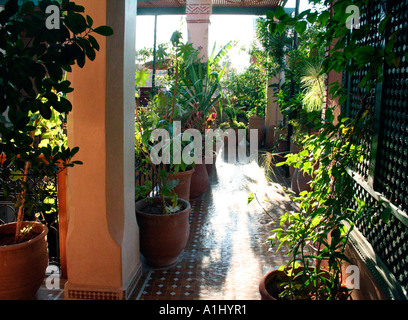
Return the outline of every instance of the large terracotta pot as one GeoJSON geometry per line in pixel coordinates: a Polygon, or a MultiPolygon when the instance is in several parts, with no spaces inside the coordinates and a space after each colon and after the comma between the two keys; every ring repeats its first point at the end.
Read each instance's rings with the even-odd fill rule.
{"type": "MultiPolygon", "coordinates": [[[[291,182],[291,187],[294,192],[298,195],[303,191],[307,190],[308,191],[312,190],[311,189],[310,182],[312,181],[313,177],[303,171],[299,168],[295,168],[291,182]]],[[[316,162],[314,166],[314,170],[318,170],[319,166],[319,162],[316,162]]]]}
{"type": "Polygon", "coordinates": [[[177,186],[173,189],[179,198],[189,201],[190,199],[190,191],[191,179],[192,175],[195,170],[196,169],[192,169],[187,171],[182,172],[178,172],[178,173],[169,177],[170,180],[178,180],[178,182],[177,186]]]}
{"type": "Polygon", "coordinates": [[[206,168],[205,159],[203,159],[201,164],[196,163],[195,168],[195,170],[191,178],[190,193],[190,199],[194,199],[197,198],[202,195],[207,191],[209,184],[209,178],[208,173],[206,168]]]}
{"type": "Polygon", "coordinates": [[[218,154],[214,154],[210,157],[206,158],[206,168],[208,175],[209,176],[210,176],[214,169],[216,163],[217,155],[218,154]]]}
{"type": "Polygon", "coordinates": [[[252,115],[249,119],[249,123],[248,128],[249,130],[254,129],[258,130],[258,146],[261,146],[264,139],[265,133],[265,117],[253,116],[252,115]]]}
{"type": "MultiPolygon", "coordinates": [[[[33,227],[33,231],[36,236],[28,241],[17,244],[0,246],[0,300],[33,300],[35,297],[45,277],[46,269],[48,265],[48,247],[46,236],[48,232],[48,228],[44,225],[40,223],[34,223],[33,227]]],[[[0,226],[0,237],[7,235],[14,235],[16,226],[16,222],[0,226]]],[[[23,227],[32,223],[24,222],[23,227]]]]}
{"type": "Polygon", "coordinates": [[[153,206],[159,206],[162,198],[156,197],[142,200],[136,202],[136,215],[138,224],[140,231],[140,252],[146,258],[146,263],[153,267],[165,267],[174,264],[185,247],[189,236],[190,227],[189,226],[189,215],[191,211],[191,206],[188,201],[181,199],[178,200],[183,209],[177,213],[169,214],[157,214],[149,213],[149,209],[152,205],[147,201],[151,199],[153,206]]]}

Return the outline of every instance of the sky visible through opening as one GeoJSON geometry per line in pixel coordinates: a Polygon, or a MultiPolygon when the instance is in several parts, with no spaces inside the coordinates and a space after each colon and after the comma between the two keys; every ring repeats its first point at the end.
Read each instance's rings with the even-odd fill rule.
{"type": "MultiPolygon", "coordinates": [[[[250,62],[248,55],[240,49],[244,47],[248,48],[255,39],[255,21],[258,16],[248,15],[211,15],[211,24],[209,34],[209,50],[210,54],[215,42],[218,48],[223,46],[230,41],[238,41],[237,45],[228,52],[233,66],[237,71],[242,70],[248,66],[250,62]]],[[[171,36],[174,31],[179,30],[183,33],[183,41],[187,41],[187,24],[184,16],[180,15],[163,15],[158,17],[157,24],[157,44],[169,42],[171,36]]],[[[152,48],[154,43],[154,16],[138,16],[136,30],[136,51],[146,47],[152,48]]],[[[309,8],[308,0],[300,0],[300,12],[309,8]]],[[[294,8],[296,0],[289,0],[286,6],[288,8],[294,8]]]]}

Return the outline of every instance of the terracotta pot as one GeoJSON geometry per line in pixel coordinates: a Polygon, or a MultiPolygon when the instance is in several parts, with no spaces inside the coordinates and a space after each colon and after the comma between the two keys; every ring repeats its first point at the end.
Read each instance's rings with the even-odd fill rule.
{"type": "Polygon", "coordinates": [[[278,276],[282,276],[284,272],[276,270],[272,270],[262,277],[262,278],[259,285],[259,292],[261,296],[261,300],[277,300],[276,295],[273,294],[268,291],[268,288],[271,282],[278,276]]]}
{"type": "MultiPolygon", "coordinates": [[[[262,300],[279,300],[279,290],[277,285],[284,279],[288,279],[284,271],[281,271],[276,269],[269,272],[263,276],[260,282],[259,287],[259,292],[262,300]],[[279,275],[279,281],[277,278],[279,275]]],[[[329,274],[324,274],[323,277],[330,279],[329,274]]],[[[295,272],[299,269],[299,273],[303,268],[301,267],[295,270],[295,272]]],[[[313,268],[311,267],[308,269],[313,270],[313,268]]]]}
{"type": "Polygon", "coordinates": [[[217,156],[215,153],[212,157],[212,159],[210,158],[206,158],[206,163],[205,163],[208,176],[213,172],[216,162],[217,156]]]}
{"type": "MultiPolygon", "coordinates": [[[[185,247],[189,236],[190,227],[189,226],[189,215],[191,211],[191,206],[189,202],[180,198],[178,203],[185,208],[177,213],[169,214],[158,214],[148,213],[148,207],[152,205],[148,203],[147,198],[136,202],[136,214],[137,220],[140,230],[140,252],[146,258],[146,263],[153,267],[165,267],[174,264],[185,247]]],[[[150,198],[156,205],[161,203],[159,196],[154,198],[150,198]]]]}
{"type": "MultiPolygon", "coordinates": [[[[45,277],[46,269],[48,265],[48,253],[46,237],[48,230],[46,226],[40,223],[34,223],[33,230],[37,236],[28,241],[22,243],[11,245],[0,246],[0,300],[33,300],[35,297],[45,277]]],[[[14,235],[16,226],[16,222],[0,226],[0,237],[6,235],[14,235]]],[[[32,223],[24,222],[23,227],[32,223]]]]}
{"type": "Polygon", "coordinates": [[[184,172],[178,172],[177,174],[169,176],[169,180],[178,180],[178,183],[174,190],[178,197],[187,201],[191,200],[190,199],[190,191],[191,179],[192,175],[195,170],[196,169],[192,169],[184,172]]]}
{"type": "Polygon", "coordinates": [[[249,123],[248,128],[249,130],[253,129],[258,130],[258,146],[262,146],[261,145],[264,139],[265,133],[265,117],[253,116],[252,115],[249,119],[249,123]]]}
{"type": "Polygon", "coordinates": [[[203,159],[201,164],[196,164],[195,166],[195,170],[191,178],[190,193],[190,199],[194,199],[197,198],[202,195],[206,192],[209,185],[209,180],[208,173],[206,168],[205,159],[203,159]]]}
{"type": "Polygon", "coordinates": [[[278,152],[283,152],[287,151],[287,141],[285,140],[280,140],[278,143],[278,152]]]}
{"type": "Polygon", "coordinates": [[[295,168],[291,182],[291,187],[294,192],[298,195],[303,191],[308,190],[306,191],[311,191],[310,182],[312,179],[310,175],[302,171],[298,168],[295,168]]]}

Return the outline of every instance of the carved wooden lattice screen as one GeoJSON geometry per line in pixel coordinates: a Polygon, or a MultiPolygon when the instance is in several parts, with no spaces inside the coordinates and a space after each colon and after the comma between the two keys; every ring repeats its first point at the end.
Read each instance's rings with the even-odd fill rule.
{"type": "MultiPolygon", "coordinates": [[[[360,19],[362,25],[369,25],[371,30],[360,45],[370,45],[380,49],[385,47],[389,38],[388,34],[398,32],[394,49],[399,57],[403,57],[397,66],[383,65],[384,81],[378,84],[370,93],[367,103],[374,107],[371,116],[372,131],[364,143],[364,147],[367,155],[363,163],[354,168],[354,172],[358,174],[355,179],[356,183],[354,187],[355,195],[366,203],[365,215],[357,223],[357,227],[371,245],[379,259],[376,264],[381,264],[385,275],[389,274],[397,286],[391,288],[388,282],[384,289],[389,298],[402,299],[407,298],[408,284],[408,134],[408,62],[406,56],[408,41],[408,0],[389,1],[381,0],[370,1],[367,9],[360,19]],[[379,35],[378,31],[379,24],[387,14],[391,14],[391,28],[379,35]],[[385,223],[381,218],[381,213],[385,210],[391,213],[389,222],[385,223]],[[382,204],[375,200],[382,200],[382,204]]],[[[357,113],[360,105],[361,90],[359,84],[367,70],[363,69],[351,76],[345,75],[346,85],[351,94],[345,106],[346,113],[351,116],[357,113]]],[[[357,210],[357,202],[352,204],[357,210]]],[[[378,277],[378,283],[384,282],[378,277]]]]}

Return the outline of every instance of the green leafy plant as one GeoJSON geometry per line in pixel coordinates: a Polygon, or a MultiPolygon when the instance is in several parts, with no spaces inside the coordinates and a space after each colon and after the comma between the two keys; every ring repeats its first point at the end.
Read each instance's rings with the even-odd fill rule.
{"type": "Polygon", "coordinates": [[[203,132],[206,126],[206,121],[210,114],[215,111],[215,106],[219,103],[218,107],[221,117],[223,112],[222,99],[222,94],[221,80],[226,69],[227,63],[224,64],[219,71],[216,67],[225,55],[231,46],[229,43],[221,48],[218,53],[215,53],[215,45],[209,58],[206,62],[202,63],[199,59],[195,58],[184,70],[181,80],[181,87],[178,96],[179,103],[185,106],[188,109],[187,118],[184,118],[185,128],[194,128],[203,132]],[[201,123],[197,123],[191,118],[199,118],[201,123]]]}
{"type": "MultiPolygon", "coordinates": [[[[341,284],[344,278],[341,267],[344,262],[351,262],[344,253],[356,221],[364,212],[364,202],[355,198],[353,191],[353,168],[366,157],[362,144],[369,130],[370,123],[369,118],[372,106],[368,102],[370,92],[374,85],[383,80],[382,65],[395,65],[401,57],[392,50],[393,40],[385,50],[368,46],[361,46],[361,41],[373,26],[365,25],[351,33],[346,26],[346,7],[351,4],[356,5],[363,10],[366,1],[324,1],[312,0],[313,3],[323,3],[329,7],[317,12],[308,10],[295,17],[286,14],[282,8],[268,14],[268,21],[272,33],[281,33],[288,27],[294,27],[300,35],[306,32],[307,23],[315,23],[321,34],[318,41],[312,45],[311,50],[330,47],[330,52],[323,61],[321,75],[330,71],[341,72],[345,70],[351,74],[365,67],[366,72],[359,85],[366,94],[360,98],[360,108],[351,119],[342,115],[335,117],[335,106],[329,106],[324,110],[323,119],[317,126],[319,134],[306,136],[302,142],[304,151],[288,155],[286,161],[280,164],[291,165],[312,176],[311,191],[302,191],[298,197],[291,198],[299,204],[299,210],[290,211],[281,216],[278,227],[273,230],[273,235],[269,238],[272,247],[278,250],[284,246],[289,248],[289,262],[280,269],[286,272],[287,278],[281,286],[280,299],[346,299],[351,292],[341,284]],[[357,200],[358,210],[351,209],[350,204],[353,200],[357,200]]],[[[329,94],[338,98],[340,104],[344,102],[348,95],[347,89],[342,87],[339,82],[328,84],[329,94]]],[[[389,19],[385,19],[379,27],[379,32],[387,31],[389,19]]],[[[387,212],[382,218],[388,221],[387,212]]]]}
{"type": "Polygon", "coordinates": [[[225,85],[227,93],[232,103],[246,111],[248,119],[252,115],[264,116],[267,102],[266,99],[266,73],[257,65],[252,64],[241,73],[230,72],[225,80],[225,85]]]}
{"type": "MultiPolygon", "coordinates": [[[[24,211],[32,212],[35,204],[28,195],[35,194],[27,180],[28,174],[38,178],[50,177],[58,172],[81,162],[71,160],[78,151],[77,147],[71,149],[66,146],[65,142],[47,143],[55,132],[61,116],[71,112],[72,106],[66,95],[74,90],[65,76],[67,72],[71,72],[73,65],[84,66],[87,60],[93,61],[100,48],[92,33],[108,36],[113,33],[112,28],[105,26],[94,27],[91,16],[83,16],[85,8],[68,0],[56,1],[45,0],[39,1],[37,8],[32,1],[26,1],[21,5],[15,0],[8,0],[0,14],[0,115],[0,155],[2,159],[2,167],[12,170],[21,183],[17,184],[19,197],[16,204],[18,211],[15,242],[22,241],[21,225],[24,218],[24,211]],[[59,29],[48,29],[46,25],[47,15],[46,10],[49,5],[56,5],[61,13],[59,29]],[[34,139],[40,132],[44,141],[38,147],[34,143],[34,139]]],[[[49,207],[42,199],[37,198],[37,205],[49,207]]]]}
{"type": "MultiPolygon", "coordinates": [[[[140,130],[137,134],[140,139],[136,149],[138,153],[138,159],[142,164],[141,168],[145,170],[142,174],[148,174],[153,167],[157,176],[157,186],[159,189],[162,204],[163,214],[169,214],[180,210],[177,194],[173,191],[179,181],[171,178],[172,175],[194,168],[194,163],[187,163],[183,161],[184,157],[178,157],[189,142],[182,141],[181,137],[181,133],[173,132],[173,125],[167,121],[160,119],[156,116],[152,116],[147,118],[144,128],[139,124],[136,129],[140,130]],[[162,164],[155,165],[152,160],[154,156],[152,152],[156,142],[152,138],[152,132],[158,129],[162,129],[169,133],[167,140],[162,140],[163,146],[161,150],[162,155],[167,154],[169,158],[164,158],[162,164]],[[167,200],[170,199],[170,204],[167,200]]],[[[152,190],[152,181],[146,180],[142,186],[136,186],[136,198],[147,198],[152,190]]]]}

